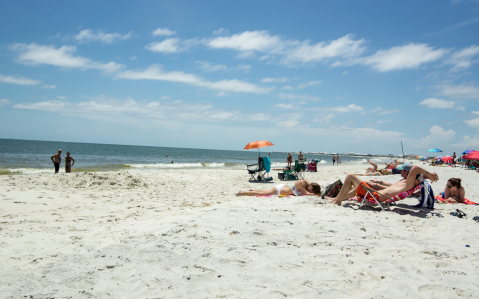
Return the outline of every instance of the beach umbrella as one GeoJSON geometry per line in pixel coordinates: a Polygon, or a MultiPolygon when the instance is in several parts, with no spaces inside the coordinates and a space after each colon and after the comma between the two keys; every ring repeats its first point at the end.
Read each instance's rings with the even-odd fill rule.
{"type": "Polygon", "coordinates": [[[254,149],[258,149],[259,152],[259,148],[266,147],[268,147],[274,145],[274,144],[268,141],[254,141],[256,142],[251,142],[246,145],[244,149],[245,150],[254,149]]]}
{"type": "Polygon", "coordinates": [[[476,151],[473,150],[467,150],[463,152],[462,155],[466,155],[476,151]]]}
{"type": "Polygon", "coordinates": [[[438,149],[431,149],[426,152],[442,152],[442,150],[438,149]]]}
{"type": "Polygon", "coordinates": [[[446,157],[443,157],[440,159],[446,163],[452,163],[453,161],[452,157],[448,156],[444,156],[446,157]]]}
{"type": "Polygon", "coordinates": [[[467,155],[463,156],[463,159],[468,160],[479,160],[479,151],[474,151],[476,152],[473,152],[467,155]]]}

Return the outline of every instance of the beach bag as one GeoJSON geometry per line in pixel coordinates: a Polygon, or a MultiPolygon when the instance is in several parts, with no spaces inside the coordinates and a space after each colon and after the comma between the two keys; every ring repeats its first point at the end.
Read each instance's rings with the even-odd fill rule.
{"type": "Polygon", "coordinates": [[[322,193],[321,198],[325,199],[324,198],[325,196],[330,197],[336,197],[339,193],[343,185],[341,181],[342,180],[338,180],[333,183],[327,186],[326,187],[322,193]]]}

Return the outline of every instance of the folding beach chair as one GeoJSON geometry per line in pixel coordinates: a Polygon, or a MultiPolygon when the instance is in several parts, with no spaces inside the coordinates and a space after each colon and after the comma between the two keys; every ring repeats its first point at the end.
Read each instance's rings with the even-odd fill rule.
{"type": "Polygon", "coordinates": [[[375,203],[380,206],[383,211],[385,211],[384,207],[389,208],[389,203],[392,203],[397,201],[402,200],[408,197],[420,189],[424,187],[423,186],[422,184],[402,193],[392,197],[384,196],[386,195],[382,194],[376,190],[372,189],[361,183],[362,187],[363,188],[367,191],[365,195],[362,199],[360,205],[360,209],[363,205],[364,204],[368,204],[375,203]],[[379,195],[387,198],[383,203],[379,202],[379,195]],[[372,199],[368,199],[368,194],[370,195],[372,199]],[[375,196],[374,194],[375,192],[378,196],[375,196]]]}
{"type": "Polygon", "coordinates": [[[295,160],[295,166],[293,170],[292,169],[292,173],[296,176],[298,180],[304,180],[304,176],[303,175],[306,169],[306,166],[303,160],[295,160]]]}
{"type": "Polygon", "coordinates": [[[266,170],[263,162],[263,158],[262,157],[258,157],[258,163],[256,164],[245,165],[247,166],[248,173],[250,174],[250,178],[249,181],[261,181],[265,178],[266,170]]]}

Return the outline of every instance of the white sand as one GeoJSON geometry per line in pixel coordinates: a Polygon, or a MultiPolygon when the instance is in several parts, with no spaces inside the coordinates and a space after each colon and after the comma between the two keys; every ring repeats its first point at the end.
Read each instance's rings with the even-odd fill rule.
{"type": "MultiPolygon", "coordinates": [[[[249,184],[246,171],[226,170],[160,170],[100,173],[42,174],[0,177],[0,298],[43,298],[52,297],[92,298],[311,298],[436,298],[479,297],[479,283],[478,224],[471,219],[479,213],[477,206],[453,205],[437,205],[435,211],[409,208],[408,204],[416,204],[417,200],[409,198],[387,212],[367,207],[359,211],[357,203],[345,202],[340,208],[316,197],[272,198],[237,197],[233,194],[239,190],[271,188],[279,182],[274,171],[275,184],[249,184]],[[448,215],[458,207],[469,215],[466,220],[448,215]]],[[[435,193],[442,191],[449,177],[462,177],[467,199],[479,202],[478,173],[468,170],[443,167],[426,167],[439,173],[440,181],[433,184],[435,193]]],[[[357,172],[365,170],[366,166],[330,167],[320,167],[319,173],[307,173],[306,178],[323,186],[345,176],[344,171],[357,172]]],[[[384,181],[394,182],[400,179],[399,175],[383,176],[384,181]]]]}

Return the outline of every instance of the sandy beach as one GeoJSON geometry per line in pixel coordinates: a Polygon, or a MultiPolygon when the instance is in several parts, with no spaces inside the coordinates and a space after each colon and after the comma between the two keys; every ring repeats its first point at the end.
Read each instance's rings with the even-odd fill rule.
{"type": "MultiPolygon", "coordinates": [[[[0,272],[0,293],[2,298],[279,298],[474,298],[479,294],[479,256],[478,223],[471,218],[479,214],[477,206],[437,204],[435,210],[411,208],[418,200],[408,198],[385,212],[377,208],[365,207],[360,209],[357,203],[345,202],[340,206],[332,205],[317,197],[260,198],[234,196],[238,190],[270,188],[279,183],[276,170],[270,174],[276,179],[271,184],[249,183],[246,170],[178,170],[127,171],[65,174],[39,174],[0,176],[0,253],[2,264],[0,272]],[[466,220],[448,214],[458,207],[468,215],[466,220]]],[[[450,177],[462,177],[467,199],[479,202],[478,173],[460,168],[430,167],[414,161],[416,165],[438,173],[440,180],[433,184],[434,192],[440,195],[450,177]]],[[[322,187],[346,176],[345,172],[363,172],[367,166],[349,166],[345,167],[324,166],[316,173],[306,173],[306,180],[319,183],[322,187]]],[[[380,176],[383,181],[397,182],[400,175],[380,176]]]]}

